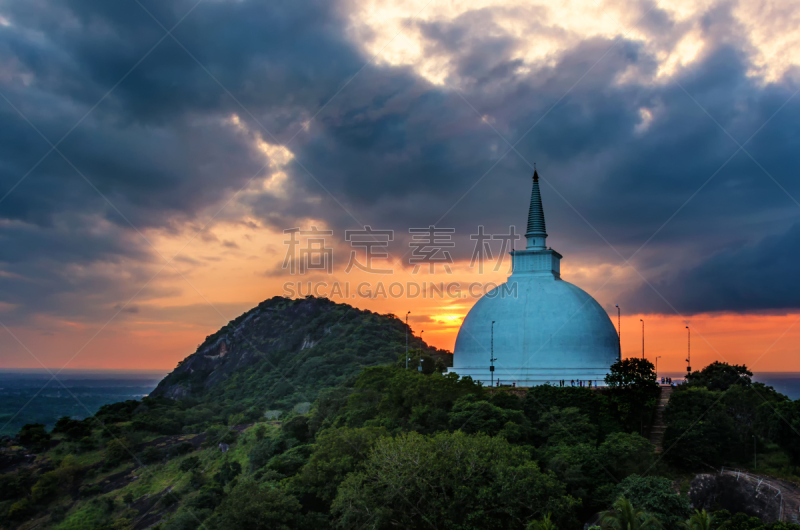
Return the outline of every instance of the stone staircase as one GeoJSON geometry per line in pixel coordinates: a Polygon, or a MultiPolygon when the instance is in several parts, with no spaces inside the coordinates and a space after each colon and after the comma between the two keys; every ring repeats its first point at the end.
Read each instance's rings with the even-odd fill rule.
{"type": "Polygon", "coordinates": [[[655,452],[660,454],[663,450],[663,438],[666,427],[663,418],[663,414],[673,389],[672,385],[660,385],[660,397],[657,406],[653,423],[651,428],[649,441],[655,446],[655,452]]]}

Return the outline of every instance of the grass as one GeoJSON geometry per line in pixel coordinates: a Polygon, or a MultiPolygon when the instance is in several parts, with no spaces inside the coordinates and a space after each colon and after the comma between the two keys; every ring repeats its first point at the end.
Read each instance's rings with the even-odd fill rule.
{"type": "MultiPolygon", "coordinates": [[[[106,522],[117,520],[122,517],[128,519],[135,517],[135,510],[130,510],[122,498],[130,492],[135,502],[146,496],[156,496],[169,489],[182,497],[183,502],[197,494],[190,485],[191,472],[180,471],[180,464],[190,457],[198,457],[203,475],[209,479],[218,472],[225,462],[238,462],[242,467],[243,474],[249,473],[249,463],[248,454],[258,441],[256,431],[259,425],[265,425],[264,437],[278,436],[281,422],[264,422],[252,426],[239,434],[227,453],[222,453],[216,446],[202,449],[163,462],[142,467],[132,468],[133,463],[129,461],[124,462],[112,469],[93,468],[92,473],[84,478],[83,485],[98,484],[110,476],[128,469],[137,477],[124,486],[111,492],[86,499],[80,499],[75,502],[65,497],[57,502],[65,512],[64,519],[54,524],[53,528],[65,530],[92,528],[106,522]]],[[[86,467],[94,466],[102,461],[104,451],[97,450],[74,454],[80,465],[86,467]]],[[[59,452],[56,447],[41,458],[54,462],[63,460],[65,446],[59,452]]],[[[51,520],[48,512],[33,522],[47,525],[51,520]]],[[[143,437],[142,442],[151,440],[159,436],[143,437]]],[[[181,439],[188,439],[193,435],[185,435],[181,439]]],[[[57,507],[54,502],[49,508],[57,507]]]]}
{"type": "Polygon", "coordinates": [[[75,507],[69,512],[64,520],[53,527],[60,530],[79,530],[96,527],[98,522],[107,516],[108,512],[99,497],[88,501],[76,503],[75,507]]]}

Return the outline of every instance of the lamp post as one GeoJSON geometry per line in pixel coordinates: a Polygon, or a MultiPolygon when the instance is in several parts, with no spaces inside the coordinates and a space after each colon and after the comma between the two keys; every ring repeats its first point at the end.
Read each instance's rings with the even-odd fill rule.
{"type": "Polygon", "coordinates": [[[691,373],[690,351],[691,343],[690,329],[689,326],[686,326],[687,332],[687,360],[686,358],[687,365],[687,374],[691,373]]]}
{"type": "Polygon", "coordinates": [[[406,328],[405,333],[406,351],[405,358],[406,356],[405,363],[405,368],[408,369],[408,359],[409,361],[408,352],[409,345],[408,338],[408,317],[411,312],[409,310],[406,315],[406,328]]]}
{"type": "Polygon", "coordinates": [[[642,359],[645,359],[645,348],[644,329],[644,323],[643,319],[639,319],[642,323],[642,359]]]}
{"type": "Polygon", "coordinates": [[[615,305],[618,311],[618,361],[621,361],[621,310],[619,305],[615,305]]]}
{"type": "Polygon", "coordinates": [[[496,359],[493,354],[493,328],[496,321],[492,321],[491,326],[491,331],[490,354],[490,386],[494,387],[493,382],[494,364],[493,364],[496,359]]]}
{"type": "Polygon", "coordinates": [[[424,330],[421,330],[420,335],[420,343],[419,358],[419,362],[418,371],[422,372],[422,355],[424,342],[423,340],[423,336],[424,330]]]}
{"type": "Polygon", "coordinates": [[[657,356],[655,359],[655,367],[656,375],[658,378],[658,359],[662,357],[661,356],[657,356]]]}

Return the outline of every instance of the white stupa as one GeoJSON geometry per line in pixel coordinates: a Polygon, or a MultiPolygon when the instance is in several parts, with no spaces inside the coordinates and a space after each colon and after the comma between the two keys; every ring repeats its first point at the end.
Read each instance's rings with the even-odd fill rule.
{"type": "Polygon", "coordinates": [[[560,253],[545,246],[547,236],[537,172],[535,170],[526,235],[527,243],[525,251],[512,251],[512,274],[505,283],[482,297],[468,313],[458,333],[454,351],[453,366],[448,372],[471,377],[489,386],[491,382],[526,387],[549,383],[557,386],[562,379],[568,387],[574,380],[601,386],[609,368],[619,357],[618,334],[606,311],[585,290],[560,279],[560,253]],[[492,344],[492,322],[494,322],[493,346],[495,360],[493,377],[490,371],[492,344]]]}

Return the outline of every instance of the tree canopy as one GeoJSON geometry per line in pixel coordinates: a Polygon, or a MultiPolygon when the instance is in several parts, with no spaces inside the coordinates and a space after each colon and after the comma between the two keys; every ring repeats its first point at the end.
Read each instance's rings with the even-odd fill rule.
{"type": "Polygon", "coordinates": [[[333,512],[338,518],[340,528],[369,527],[373,528],[422,527],[429,525],[438,528],[508,528],[516,525],[520,527],[535,519],[551,513],[564,524],[573,523],[577,500],[566,494],[564,486],[553,474],[542,472],[524,448],[513,446],[503,439],[482,434],[470,435],[459,431],[452,433],[444,432],[430,437],[411,432],[392,438],[379,438],[361,471],[348,476],[342,484],[333,505],[333,512]]]}

